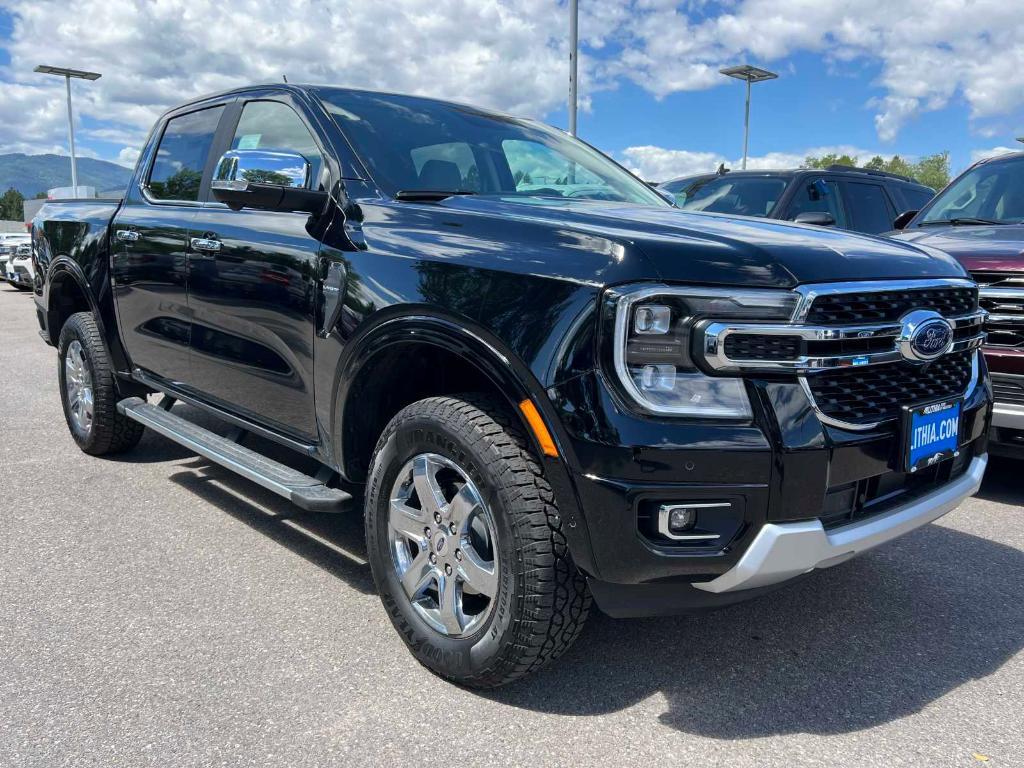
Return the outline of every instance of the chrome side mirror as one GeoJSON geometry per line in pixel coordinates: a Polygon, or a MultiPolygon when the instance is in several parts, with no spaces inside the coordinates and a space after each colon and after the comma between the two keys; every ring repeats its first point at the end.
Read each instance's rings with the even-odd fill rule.
{"type": "Polygon", "coordinates": [[[214,174],[214,185],[219,186],[217,182],[232,182],[236,185],[246,182],[288,187],[305,188],[309,180],[310,165],[301,155],[285,152],[262,150],[229,150],[220,159],[214,174]]]}
{"type": "Polygon", "coordinates": [[[826,227],[835,225],[836,221],[830,213],[822,211],[806,211],[797,214],[792,220],[796,223],[808,224],[826,227]]]}
{"type": "Polygon", "coordinates": [[[239,150],[227,151],[218,162],[211,185],[213,197],[233,209],[252,208],[267,210],[298,211],[316,214],[322,212],[328,200],[327,193],[306,189],[310,179],[310,163],[298,153],[264,150],[239,150]]]}

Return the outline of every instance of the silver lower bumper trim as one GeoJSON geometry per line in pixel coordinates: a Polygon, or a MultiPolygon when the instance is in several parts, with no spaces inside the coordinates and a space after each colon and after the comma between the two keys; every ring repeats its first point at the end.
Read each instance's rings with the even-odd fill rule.
{"type": "Polygon", "coordinates": [[[827,531],[818,520],[792,523],[766,524],[734,567],[710,582],[694,583],[694,587],[714,593],[730,592],[772,585],[793,578],[809,571],[833,566],[926,524],[953,510],[966,498],[974,494],[980,486],[987,463],[987,454],[974,458],[965,473],[945,486],[878,516],[827,531]]]}
{"type": "Polygon", "coordinates": [[[996,402],[993,411],[993,415],[992,426],[996,427],[1016,429],[1024,429],[1024,405],[1011,404],[996,402]]]}

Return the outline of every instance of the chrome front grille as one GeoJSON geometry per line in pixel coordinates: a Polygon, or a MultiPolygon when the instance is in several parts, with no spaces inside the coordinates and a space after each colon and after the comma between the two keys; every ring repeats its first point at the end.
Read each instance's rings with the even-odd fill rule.
{"type": "Polygon", "coordinates": [[[860,426],[871,425],[900,417],[903,406],[946,399],[963,395],[971,382],[974,352],[961,352],[945,355],[926,365],[903,362],[884,365],[853,368],[806,377],[807,385],[819,410],[831,419],[860,426]]]}
{"type": "Polygon", "coordinates": [[[989,314],[986,326],[989,335],[988,342],[989,346],[1024,350],[1024,273],[984,271],[978,271],[971,274],[980,285],[980,304],[989,314]]]}
{"type": "Polygon", "coordinates": [[[900,416],[903,407],[969,394],[978,378],[977,350],[985,344],[986,311],[979,307],[978,288],[969,280],[878,281],[804,286],[797,289],[802,297],[790,323],[718,322],[710,320],[697,324],[696,351],[710,369],[722,374],[795,374],[823,422],[850,429],[869,429],[900,416]],[[927,321],[941,326],[944,319],[953,337],[944,353],[924,359],[910,348],[917,343],[913,329],[917,315],[935,318],[927,321]]]}

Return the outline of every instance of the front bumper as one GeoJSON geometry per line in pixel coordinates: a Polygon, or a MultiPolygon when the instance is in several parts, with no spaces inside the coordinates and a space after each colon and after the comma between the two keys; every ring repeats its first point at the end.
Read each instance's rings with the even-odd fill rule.
{"type": "Polygon", "coordinates": [[[938,518],[954,509],[965,499],[976,493],[981,484],[987,463],[987,454],[973,458],[966,472],[958,478],[932,492],[875,517],[827,531],[819,520],[764,525],[736,565],[724,574],[708,582],[695,584],[696,588],[715,593],[733,592],[770,586],[790,579],[813,570],[831,567],[903,535],[938,518]]]}
{"type": "Polygon", "coordinates": [[[834,565],[941,516],[977,489],[986,463],[991,396],[986,369],[981,364],[978,381],[964,401],[960,456],[913,476],[902,473],[901,440],[896,426],[855,433],[822,423],[799,385],[777,380],[750,380],[756,416],[748,425],[645,418],[622,408],[600,373],[579,376],[549,391],[567,436],[564,451],[589,547],[572,555],[588,577],[595,601],[606,614],[623,617],[683,613],[714,608],[755,597],[803,574],[834,565]],[[660,541],[644,527],[645,511],[661,503],[728,502],[738,526],[712,545],[687,548],[660,541]]]}

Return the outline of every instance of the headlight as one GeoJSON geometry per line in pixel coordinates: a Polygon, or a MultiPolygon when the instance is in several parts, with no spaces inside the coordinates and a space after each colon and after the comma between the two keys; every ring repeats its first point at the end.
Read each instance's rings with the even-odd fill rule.
{"type": "Polygon", "coordinates": [[[694,362],[691,338],[694,324],[706,320],[752,321],[788,321],[793,315],[800,297],[791,291],[688,288],[662,286],[646,287],[623,291],[616,301],[614,348],[614,366],[624,389],[645,410],[659,414],[714,418],[747,419],[753,415],[742,379],[703,374],[694,362]]]}

